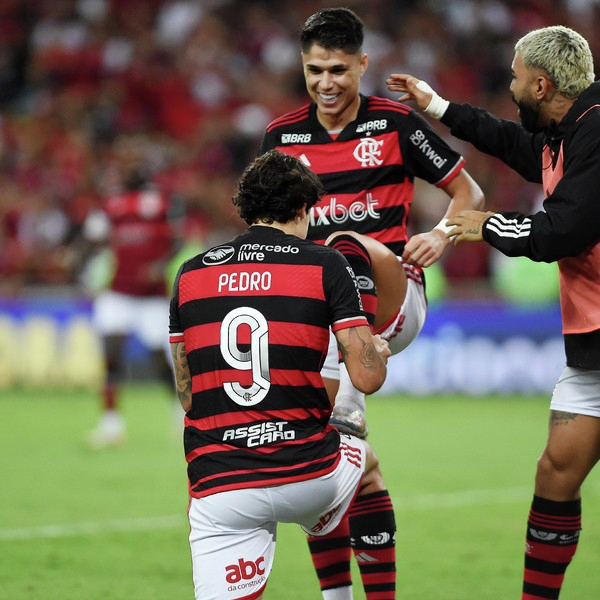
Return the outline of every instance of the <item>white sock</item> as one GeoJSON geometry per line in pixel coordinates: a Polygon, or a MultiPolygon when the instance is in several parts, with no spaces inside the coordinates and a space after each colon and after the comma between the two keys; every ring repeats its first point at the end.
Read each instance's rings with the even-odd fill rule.
{"type": "Polygon", "coordinates": [[[365,395],[357,390],[353,385],[344,363],[340,363],[339,373],[340,375],[339,389],[335,399],[335,406],[342,407],[350,411],[359,410],[364,414],[366,413],[366,402],[365,395]]]}
{"type": "Polygon", "coordinates": [[[323,600],[353,600],[352,586],[345,586],[331,589],[323,590],[322,593],[323,600]]]}

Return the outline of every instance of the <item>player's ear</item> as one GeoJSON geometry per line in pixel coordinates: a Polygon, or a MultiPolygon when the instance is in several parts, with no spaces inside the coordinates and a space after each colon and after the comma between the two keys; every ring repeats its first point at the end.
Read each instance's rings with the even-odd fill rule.
{"type": "Polygon", "coordinates": [[[362,76],[366,70],[368,66],[368,55],[365,53],[363,53],[360,59],[359,66],[359,72],[360,76],[362,76]]]}
{"type": "Polygon", "coordinates": [[[555,88],[551,80],[547,76],[543,75],[539,75],[536,79],[536,85],[534,95],[537,100],[542,100],[545,96],[549,94],[553,95],[555,88]]]}

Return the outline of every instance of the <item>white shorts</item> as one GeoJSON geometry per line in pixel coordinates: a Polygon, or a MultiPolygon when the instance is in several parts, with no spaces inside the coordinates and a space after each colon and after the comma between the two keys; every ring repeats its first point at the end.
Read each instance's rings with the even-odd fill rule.
{"type": "Polygon", "coordinates": [[[594,370],[580,369],[566,366],[559,377],[555,386],[550,405],[551,410],[585,415],[600,418],[600,370],[594,370]]]}
{"type": "Polygon", "coordinates": [[[341,459],[336,469],[328,475],[311,480],[278,486],[229,491],[191,500],[188,515],[191,528],[190,538],[195,596],[197,600],[216,600],[251,599],[259,596],[266,584],[271,571],[275,552],[277,522],[298,523],[311,535],[325,535],[337,526],[353,500],[365,468],[366,456],[366,445],[357,438],[340,434],[341,459]]]}
{"type": "Polygon", "coordinates": [[[139,297],[127,295],[111,291],[104,291],[98,295],[94,303],[93,324],[101,335],[123,335],[134,334],[144,345],[153,350],[168,348],[169,306],[169,300],[165,297],[139,297]]]}
{"type": "MultiPolygon", "coordinates": [[[[410,265],[402,263],[407,276],[407,289],[405,299],[396,317],[380,334],[382,338],[386,339],[389,343],[392,354],[398,354],[411,344],[420,332],[424,324],[427,312],[427,303],[424,284],[419,271],[410,265]]],[[[321,371],[322,377],[334,380],[339,380],[339,356],[337,342],[335,336],[330,329],[330,336],[328,352],[321,371]]]]}

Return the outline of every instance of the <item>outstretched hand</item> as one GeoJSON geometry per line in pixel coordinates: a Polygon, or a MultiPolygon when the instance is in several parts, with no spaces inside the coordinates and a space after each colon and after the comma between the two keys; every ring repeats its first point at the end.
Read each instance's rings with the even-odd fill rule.
{"type": "Polygon", "coordinates": [[[397,99],[402,102],[409,100],[415,101],[420,110],[424,110],[428,107],[433,96],[433,90],[424,82],[409,74],[391,74],[386,80],[386,85],[391,92],[399,92],[404,94],[397,99]],[[421,86],[417,85],[421,82],[421,86]]]}
{"type": "Polygon", "coordinates": [[[496,213],[489,211],[463,210],[448,219],[446,225],[453,228],[446,234],[449,238],[453,239],[455,244],[464,241],[482,241],[483,237],[482,233],[483,229],[483,224],[489,217],[496,213]]]}

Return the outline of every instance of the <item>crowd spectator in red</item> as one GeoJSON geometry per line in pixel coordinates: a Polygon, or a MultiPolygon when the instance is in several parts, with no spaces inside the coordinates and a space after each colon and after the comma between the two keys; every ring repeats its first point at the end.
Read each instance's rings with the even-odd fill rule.
{"type": "MultiPolygon", "coordinates": [[[[111,141],[123,133],[144,133],[162,157],[158,175],[186,203],[188,214],[201,221],[210,243],[229,238],[240,225],[228,202],[240,171],[255,154],[266,123],[301,103],[305,85],[297,70],[297,25],[328,2],[213,0],[39,0],[4,0],[0,6],[0,183],[0,276],[5,294],[29,285],[78,284],[78,258],[71,245],[85,216],[100,193],[99,184],[111,141]],[[51,259],[52,269],[46,269],[34,258],[42,253],[51,259]],[[30,235],[33,227],[45,235],[30,235]]],[[[510,78],[505,59],[512,51],[512,39],[534,28],[556,23],[574,27],[589,39],[593,54],[600,55],[600,4],[594,0],[456,0],[452,2],[380,1],[365,3],[350,0],[346,6],[359,9],[365,21],[365,48],[371,58],[368,78],[362,82],[365,94],[389,95],[384,82],[389,72],[411,72],[448,92],[454,99],[484,104],[501,117],[512,118],[513,109],[505,94],[510,78]]],[[[458,148],[486,196],[488,207],[506,206],[505,198],[515,198],[515,209],[527,211],[536,200],[535,191],[507,169],[499,175],[492,163],[467,146],[458,148]],[[507,187],[520,193],[506,193],[507,187]]],[[[464,284],[489,276],[490,250],[465,253],[459,248],[447,253],[442,264],[447,276],[464,284]]],[[[439,213],[412,211],[412,226],[423,231],[438,222],[443,210],[439,213]]]]}

